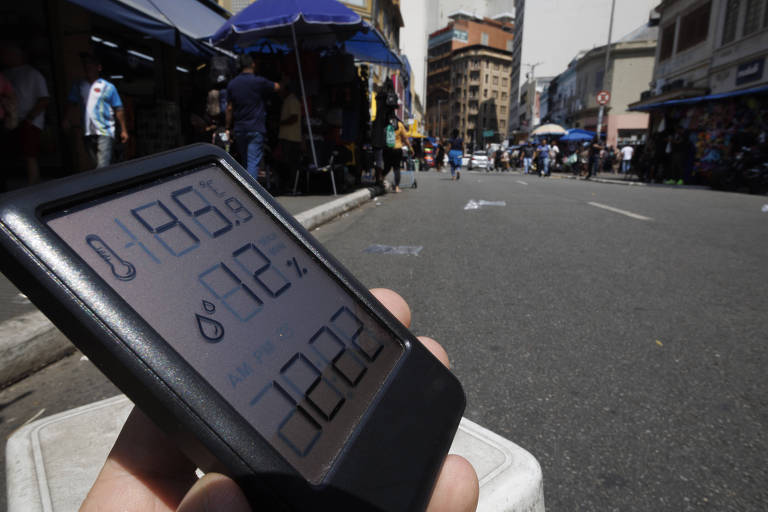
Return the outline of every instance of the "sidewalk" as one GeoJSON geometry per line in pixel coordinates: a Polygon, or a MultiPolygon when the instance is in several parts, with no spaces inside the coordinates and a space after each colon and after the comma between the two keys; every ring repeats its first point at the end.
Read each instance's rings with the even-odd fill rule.
{"type": "MultiPolygon", "coordinates": [[[[62,358],[75,351],[75,347],[58,329],[0,273],[0,301],[3,305],[3,311],[0,317],[0,387],[17,381],[37,370],[62,358]]],[[[355,208],[386,192],[383,188],[359,188],[351,193],[337,196],[325,195],[277,196],[277,201],[290,213],[294,215],[307,230],[311,230],[354,208],[355,208]]]]}

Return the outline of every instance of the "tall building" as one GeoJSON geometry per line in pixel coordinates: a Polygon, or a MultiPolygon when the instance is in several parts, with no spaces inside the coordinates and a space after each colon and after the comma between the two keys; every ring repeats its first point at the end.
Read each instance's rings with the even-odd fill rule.
{"type": "Polygon", "coordinates": [[[447,137],[453,128],[458,129],[465,140],[480,143],[506,139],[510,97],[511,48],[514,35],[514,25],[511,17],[503,16],[496,19],[476,16],[467,12],[459,11],[451,15],[447,26],[430,34],[428,44],[427,99],[426,127],[430,134],[447,137]]]}
{"type": "Polygon", "coordinates": [[[512,0],[408,0],[411,2],[416,2],[423,3],[426,7],[428,14],[427,33],[431,33],[446,25],[450,21],[450,17],[454,12],[461,11],[467,12],[480,17],[493,17],[499,14],[505,13],[514,17],[512,6],[512,0]]]}
{"type": "MultiPolygon", "coordinates": [[[[529,113],[519,104],[522,84],[539,76],[555,76],[565,70],[575,53],[605,45],[607,41],[611,6],[611,0],[538,0],[532,1],[514,0],[516,33],[512,54],[513,62],[511,95],[517,100],[511,105],[510,120],[510,132],[526,133],[533,128],[529,113]]],[[[619,39],[647,21],[651,11],[660,0],[616,0],[613,30],[613,40],[619,39]]]]}

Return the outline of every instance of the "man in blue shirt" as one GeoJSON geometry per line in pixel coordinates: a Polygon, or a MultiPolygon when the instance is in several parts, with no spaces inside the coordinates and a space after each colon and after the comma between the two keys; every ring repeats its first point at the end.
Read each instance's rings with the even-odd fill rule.
{"type": "Polygon", "coordinates": [[[265,138],[266,104],[267,95],[280,90],[280,85],[255,74],[255,63],[250,55],[245,54],[240,56],[241,73],[230,82],[227,89],[226,129],[233,137],[240,157],[245,159],[248,173],[257,180],[259,166],[263,153],[263,143],[265,138]]]}
{"type": "Polygon", "coordinates": [[[547,141],[547,139],[543,139],[539,145],[536,149],[539,161],[539,172],[540,176],[549,176],[549,166],[550,160],[549,156],[550,150],[550,146],[547,141]]]}
{"type": "Polygon", "coordinates": [[[74,106],[80,106],[84,121],[84,132],[86,147],[97,168],[104,167],[111,163],[113,155],[114,140],[116,135],[115,120],[120,124],[120,133],[121,141],[124,145],[129,139],[123,105],[116,88],[113,84],[99,77],[102,68],[99,60],[93,55],[86,53],[81,53],[81,59],[86,79],[74,85],[67,100],[74,106]]]}

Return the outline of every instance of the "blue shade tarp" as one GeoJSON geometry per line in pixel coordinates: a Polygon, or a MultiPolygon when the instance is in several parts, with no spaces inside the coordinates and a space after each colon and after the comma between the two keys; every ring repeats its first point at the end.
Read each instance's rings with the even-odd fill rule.
{"type": "Polygon", "coordinates": [[[335,0],[257,0],[228,20],[211,36],[211,41],[214,45],[228,49],[247,48],[264,38],[291,41],[294,32],[300,40],[310,37],[327,36],[329,41],[349,39],[363,27],[363,20],[357,13],[335,0]]]}
{"type": "Polygon", "coordinates": [[[176,30],[179,31],[181,51],[206,58],[217,52],[201,40],[209,35],[224,23],[225,18],[196,0],[67,0],[96,14],[116,22],[161,41],[171,46],[176,46],[176,30]]]}
{"type": "Polygon", "coordinates": [[[562,142],[576,142],[589,141],[595,139],[596,132],[580,129],[569,129],[566,134],[559,139],[562,142]]]}

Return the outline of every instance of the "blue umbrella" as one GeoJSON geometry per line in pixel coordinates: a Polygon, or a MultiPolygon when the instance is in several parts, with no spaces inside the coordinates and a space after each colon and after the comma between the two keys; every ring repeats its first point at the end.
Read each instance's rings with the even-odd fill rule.
{"type": "Polygon", "coordinates": [[[363,26],[364,22],[358,14],[336,0],[257,0],[225,22],[211,37],[212,42],[217,46],[231,49],[248,47],[264,38],[291,40],[295,43],[296,34],[303,36],[328,36],[343,40],[357,33],[363,26]]]}
{"type": "MultiPolygon", "coordinates": [[[[336,0],[257,0],[228,20],[210,38],[214,45],[229,49],[243,49],[258,43],[266,38],[293,42],[293,48],[298,49],[297,34],[301,35],[303,41],[334,43],[348,39],[362,30],[366,30],[366,24],[358,14],[336,0]]],[[[295,51],[306,120],[310,139],[314,165],[318,166],[310,122],[299,52],[295,51]]],[[[331,171],[332,186],[336,195],[335,181],[331,171]]]]}
{"type": "Polygon", "coordinates": [[[579,129],[569,129],[564,136],[559,139],[562,142],[573,142],[590,141],[595,138],[596,133],[587,130],[579,129]]]}

